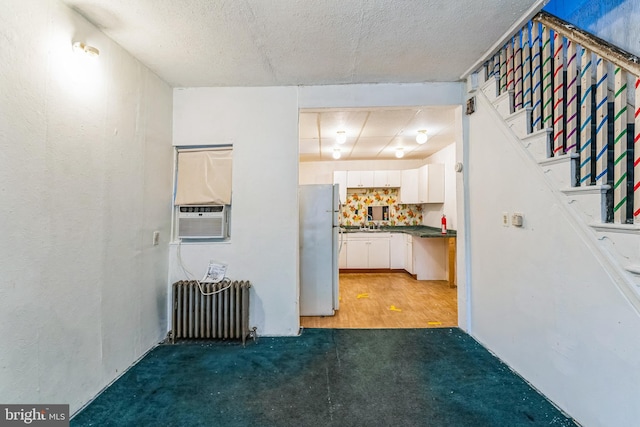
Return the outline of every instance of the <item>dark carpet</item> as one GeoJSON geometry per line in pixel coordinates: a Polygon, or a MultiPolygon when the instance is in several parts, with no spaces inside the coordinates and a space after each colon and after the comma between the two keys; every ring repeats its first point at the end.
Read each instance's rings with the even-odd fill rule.
{"type": "Polygon", "coordinates": [[[235,342],[164,345],[157,347],[71,420],[71,426],[341,426],[509,426],[574,426],[574,423],[468,335],[458,329],[345,330],[333,329],[306,329],[300,337],[272,338],[262,337],[244,346],[235,342]]]}

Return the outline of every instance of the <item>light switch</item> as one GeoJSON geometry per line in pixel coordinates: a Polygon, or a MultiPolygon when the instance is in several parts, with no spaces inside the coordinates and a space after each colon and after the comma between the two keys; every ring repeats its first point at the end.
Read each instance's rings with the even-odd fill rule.
{"type": "Polygon", "coordinates": [[[509,216],[508,212],[503,212],[502,215],[502,224],[504,227],[508,227],[509,225],[509,216]]]}

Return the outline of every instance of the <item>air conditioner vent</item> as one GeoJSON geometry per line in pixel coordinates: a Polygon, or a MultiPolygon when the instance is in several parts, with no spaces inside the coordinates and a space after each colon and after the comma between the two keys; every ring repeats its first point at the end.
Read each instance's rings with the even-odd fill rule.
{"type": "Polygon", "coordinates": [[[179,206],[178,213],[178,238],[187,239],[206,239],[227,238],[227,210],[225,205],[210,205],[208,206],[179,206]]]}

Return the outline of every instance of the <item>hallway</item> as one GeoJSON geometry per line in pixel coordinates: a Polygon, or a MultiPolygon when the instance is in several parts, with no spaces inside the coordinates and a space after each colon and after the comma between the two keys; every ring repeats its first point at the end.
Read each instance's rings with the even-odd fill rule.
{"type": "Polygon", "coordinates": [[[414,328],[457,327],[457,288],[450,288],[447,281],[419,281],[406,273],[395,272],[393,273],[340,273],[340,308],[333,317],[301,317],[301,326],[307,328],[361,328],[365,329],[394,328],[414,328]]]}

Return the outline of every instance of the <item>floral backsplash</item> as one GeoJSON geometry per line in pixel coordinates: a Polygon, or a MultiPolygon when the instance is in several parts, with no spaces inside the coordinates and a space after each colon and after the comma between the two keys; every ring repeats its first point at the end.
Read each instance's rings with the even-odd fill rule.
{"type": "Polygon", "coordinates": [[[346,203],[341,207],[340,218],[340,224],[344,226],[356,226],[361,225],[366,222],[367,216],[367,208],[370,206],[389,206],[389,219],[384,221],[378,221],[378,223],[384,226],[402,226],[421,225],[423,219],[422,206],[414,204],[398,204],[398,189],[348,189],[346,203]]]}

